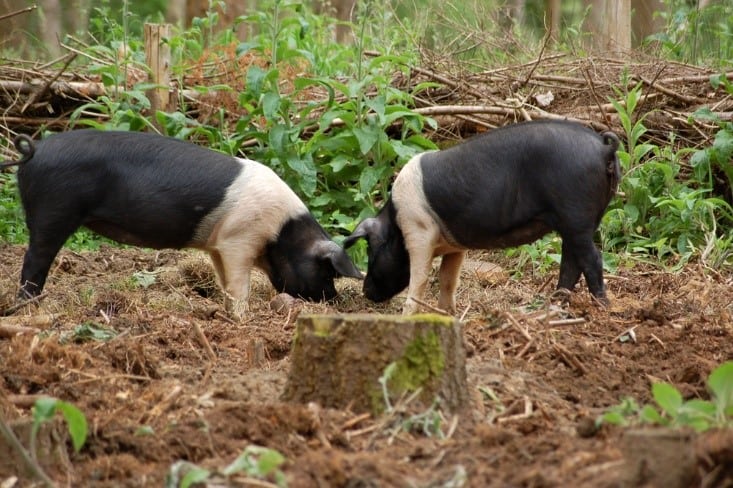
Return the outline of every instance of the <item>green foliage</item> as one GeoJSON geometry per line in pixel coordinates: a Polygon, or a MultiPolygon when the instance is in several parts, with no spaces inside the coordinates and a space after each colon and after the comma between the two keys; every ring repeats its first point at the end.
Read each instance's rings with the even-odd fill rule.
{"type": "Polygon", "coordinates": [[[286,460],[282,454],[275,450],[254,445],[249,445],[232,463],[218,470],[212,471],[186,461],[178,461],[172,465],[166,478],[166,488],[187,488],[199,483],[213,481],[217,478],[228,478],[241,473],[249,478],[261,480],[273,480],[276,486],[283,487],[287,486],[285,475],[280,469],[286,460]]]}
{"type": "Polygon", "coordinates": [[[92,322],[86,322],[75,327],[71,332],[63,334],[60,339],[61,344],[72,342],[77,343],[81,343],[89,341],[96,341],[105,342],[110,340],[117,336],[117,334],[114,330],[104,327],[92,322]]]}
{"type": "Polygon", "coordinates": [[[646,405],[641,407],[631,398],[624,399],[620,404],[612,407],[598,419],[598,423],[605,423],[624,426],[640,424],[650,424],[678,428],[689,427],[701,432],[714,428],[733,427],[733,361],[728,361],[713,370],[708,378],[708,386],[711,396],[711,400],[692,399],[685,401],[679,391],[673,385],[662,382],[652,384],[652,396],[656,405],[646,405]]]}
{"type": "MultiPolygon", "coordinates": [[[[693,257],[702,256],[719,266],[725,260],[733,222],[733,208],[720,196],[716,196],[711,171],[712,166],[716,164],[721,168],[731,163],[723,158],[730,153],[728,129],[722,125],[713,147],[694,152],[686,148],[673,153],[673,138],[668,146],[660,147],[653,144],[640,142],[647,129],[644,125],[645,114],[635,115],[642,97],[641,84],[625,92],[616,92],[622,100],[610,100],[618,113],[625,132],[626,147],[619,150],[618,154],[622,169],[622,176],[619,193],[622,197],[613,201],[604,217],[601,232],[604,248],[622,250],[637,256],[646,255],[681,266],[693,257]],[[690,163],[696,168],[694,177],[682,177],[684,159],[691,153],[690,163]]],[[[628,80],[622,79],[621,86],[628,86],[628,80]]]]}
{"type": "Polygon", "coordinates": [[[666,23],[665,30],[650,37],[647,41],[661,43],[665,57],[692,63],[706,63],[722,67],[728,66],[733,58],[733,10],[728,2],[713,2],[708,6],[702,9],[698,7],[698,2],[690,2],[683,0],[665,0],[667,9],[657,13],[666,23]]]}
{"type": "Polygon", "coordinates": [[[88,430],[87,420],[83,413],[76,407],[69,403],[50,397],[43,397],[36,400],[33,410],[33,422],[31,432],[31,451],[35,456],[35,448],[38,431],[43,423],[53,419],[56,413],[61,413],[66,422],[73,446],[77,453],[82,448],[86,441],[88,430]]]}
{"type": "MultiPolygon", "coordinates": [[[[389,2],[374,0],[359,2],[352,27],[353,44],[333,43],[334,18],[314,14],[307,4],[293,0],[262,0],[254,12],[235,20],[251,34],[245,43],[236,40],[232,29],[218,29],[217,1],[210,2],[210,12],[167,39],[173,55],[173,73],[181,82],[194,64],[205,71],[220,69],[208,60],[236,49],[236,58],[228,68],[235,74],[235,84],[192,87],[200,93],[231,96],[243,115],[229,113],[222,107],[207,118],[195,118],[181,98],[181,111],[149,115],[148,82],[127,86],[130,70],[146,70],[139,25],[160,13],[159,1],[143,7],[138,0],[107,0],[96,5],[89,26],[95,41],[84,48],[87,72],[100,77],[110,93],[77,109],[70,118],[75,125],[134,131],[153,130],[156,122],[164,134],[201,143],[215,150],[260,161],[275,170],[291,186],[331,234],[348,234],[359,220],[372,214],[386,200],[392,178],[413,155],[436,146],[421,134],[435,122],[412,111],[414,97],[430,86],[422,85],[410,94],[392,87],[392,76],[418,62],[418,51],[426,46],[445,47],[460,57],[499,63],[516,54],[486,42],[487,36],[526,34],[490,22],[499,3],[462,0],[447,3],[428,0],[389,2]],[[245,56],[259,61],[240,71],[237,62],[245,56]],[[461,25],[472,34],[455,38],[455,25],[461,25]]],[[[698,257],[713,268],[731,262],[733,237],[733,210],[729,204],[733,182],[733,127],[730,122],[715,120],[710,110],[699,110],[694,117],[720,126],[711,147],[675,150],[674,135],[662,147],[648,141],[643,86],[632,84],[626,75],[612,100],[623,127],[625,144],[619,152],[623,176],[618,197],[611,204],[600,229],[605,269],[612,270],[626,259],[661,260],[665,265],[680,266],[698,257]]],[[[730,12],[692,10],[677,0],[669,0],[675,15],[668,17],[670,50],[689,51],[691,39],[705,39],[702,26],[716,25],[720,53],[730,53],[730,12]]],[[[0,174],[0,239],[14,244],[28,241],[13,176],[0,174]]],[[[544,273],[555,268],[560,259],[560,241],[555,234],[505,253],[518,258],[517,275],[531,265],[534,272],[544,273]]],[[[68,242],[72,249],[93,249],[107,241],[82,228],[68,242]]],[[[563,3],[564,29],[579,22],[584,14],[579,2],[563,3]]],[[[536,28],[543,2],[529,1],[524,28],[536,28]]],[[[711,84],[733,93],[730,82],[722,75],[711,78],[711,84]]],[[[351,253],[359,263],[365,261],[363,241],[351,253]]],[[[698,52],[704,53],[710,43],[698,42],[698,52]]]]}
{"type": "Polygon", "coordinates": [[[4,241],[13,244],[19,244],[27,241],[27,232],[24,217],[23,210],[20,204],[17,189],[17,185],[15,175],[10,173],[0,173],[0,238],[4,241]]]}

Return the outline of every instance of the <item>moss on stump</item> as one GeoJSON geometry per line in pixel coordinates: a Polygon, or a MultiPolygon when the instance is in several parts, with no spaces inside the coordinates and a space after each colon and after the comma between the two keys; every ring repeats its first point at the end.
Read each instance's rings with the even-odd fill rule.
{"type": "Polygon", "coordinates": [[[362,314],[341,315],[303,315],[298,318],[291,357],[291,368],[283,396],[283,400],[303,403],[314,401],[323,406],[337,408],[349,407],[356,412],[380,413],[387,407],[380,379],[392,363],[386,384],[391,406],[406,393],[422,389],[414,406],[429,407],[438,396],[442,407],[454,412],[462,410],[469,402],[465,365],[465,353],[462,336],[462,324],[453,318],[432,314],[405,316],[362,314]]]}

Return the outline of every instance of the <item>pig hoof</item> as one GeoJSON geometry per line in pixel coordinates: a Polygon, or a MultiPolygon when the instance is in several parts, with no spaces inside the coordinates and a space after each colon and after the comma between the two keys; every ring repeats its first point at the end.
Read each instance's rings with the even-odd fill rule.
{"type": "Polygon", "coordinates": [[[403,316],[413,315],[417,313],[418,309],[418,303],[414,300],[410,298],[407,298],[403,306],[402,313],[403,316]]]}
{"type": "Polygon", "coordinates": [[[444,312],[448,315],[455,315],[456,311],[456,308],[455,301],[451,301],[447,303],[443,303],[445,302],[439,300],[438,307],[438,309],[444,312]]]}
{"type": "Polygon", "coordinates": [[[550,301],[559,301],[563,303],[569,302],[572,292],[572,291],[566,288],[557,288],[550,297],[550,301]]]}
{"type": "Polygon", "coordinates": [[[236,319],[240,321],[244,319],[249,311],[249,305],[247,300],[237,299],[232,298],[231,296],[227,296],[225,303],[225,308],[228,313],[236,319]]]}

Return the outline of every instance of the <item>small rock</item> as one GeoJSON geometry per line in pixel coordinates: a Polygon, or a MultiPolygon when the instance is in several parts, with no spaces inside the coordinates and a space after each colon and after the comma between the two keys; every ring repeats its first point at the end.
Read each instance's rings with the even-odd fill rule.
{"type": "Polygon", "coordinates": [[[598,431],[598,426],[595,420],[589,416],[585,416],[580,419],[576,425],[576,431],[579,437],[584,438],[589,438],[595,436],[598,431]]]}
{"type": "Polygon", "coordinates": [[[291,311],[292,309],[298,301],[298,300],[286,293],[280,293],[271,300],[269,304],[270,309],[279,314],[285,314],[291,311]]]}
{"type": "Polygon", "coordinates": [[[464,263],[463,270],[476,279],[482,286],[495,285],[499,283],[502,283],[508,280],[508,276],[502,267],[497,264],[482,261],[467,259],[464,263]]]}

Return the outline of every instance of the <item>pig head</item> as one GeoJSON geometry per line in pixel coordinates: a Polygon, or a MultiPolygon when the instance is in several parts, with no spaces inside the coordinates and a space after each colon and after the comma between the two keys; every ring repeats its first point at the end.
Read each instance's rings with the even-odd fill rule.
{"type": "Polygon", "coordinates": [[[256,267],[264,271],[277,291],[311,300],[332,299],[336,294],[334,278],[339,276],[362,277],[342,248],[333,242],[296,195],[272,170],[254,161],[232,157],[172,138],[143,133],[79,130],[54,135],[35,144],[28,136],[19,136],[14,142],[23,159],[3,165],[18,164],[18,185],[30,238],[21,273],[20,297],[34,297],[42,291],[53,260],[69,236],[81,225],[120,243],[159,249],[192,247],[208,251],[218,280],[227,297],[227,308],[240,318],[248,310],[251,270],[256,267]]]}
{"type": "Polygon", "coordinates": [[[578,124],[562,121],[535,121],[506,126],[472,138],[448,149],[420,154],[407,163],[394,181],[390,197],[377,216],[363,220],[343,243],[347,248],[363,237],[368,243],[368,270],[364,285],[365,297],[375,301],[385,301],[408,287],[403,313],[414,313],[425,292],[434,257],[442,256],[439,274],[440,290],[438,308],[455,312],[455,295],[461,266],[467,249],[489,249],[511,247],[531,242],[551,231],[557,231],[562,239],[562,255],[558,288],[572,290],[583,273],[590,292],[601,301],[606,301],[601,256],[593,241],[593,237],[607,206],[615,192],[620,178],[619,162],[616,156],[619,140],[611,131],[599,134],[578,124]]]}

